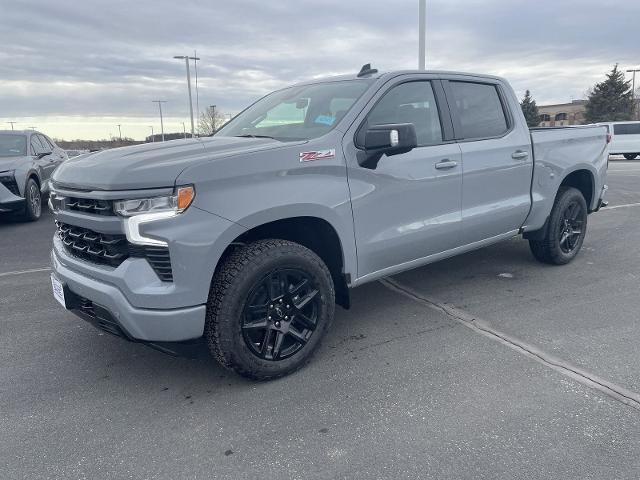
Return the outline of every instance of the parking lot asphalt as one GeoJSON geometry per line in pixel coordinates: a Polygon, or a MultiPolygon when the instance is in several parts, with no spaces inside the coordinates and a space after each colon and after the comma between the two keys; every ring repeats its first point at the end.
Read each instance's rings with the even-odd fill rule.
{"type": "Polygon", "coordinates": [[[640,258],[637,245],[640,235],[640,162],[612,161],[609,173],[610,207],[590,217],[584,249],[574,263],[560,268],[535,263],[524,240],[516,239],[416,270],[355,289],[351,311],[338,309],[335,325],[310,365],[290,377],[266,383],[249,382],[229,373],[211,361],[176,358],[103,334],[60,308],[51,296],[47,266],[53,226],[49,214],[35,224],[0,221],[0,479],[72,478],[323,478],[365,479],[380,478],[637,479],[640,471],[640,409],[571,374],[565,367],[574,368],[634,397],[640,390],[640,296],[640,258]],[[455,318],[452,311],[479,321],[489,329],[563,362],[560,370],[495,336],[481,334],[455,318]],[[424,301],[401,293],[403,288],[424,301]]]}

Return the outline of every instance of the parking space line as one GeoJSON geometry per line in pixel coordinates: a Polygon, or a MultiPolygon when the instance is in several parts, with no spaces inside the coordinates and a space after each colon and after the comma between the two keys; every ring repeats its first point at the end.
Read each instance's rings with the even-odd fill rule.
{"type": "Polygon", "coordinates": [[[626,405],[640,410],[640,394],[608,381],[592,373],[588,372],[521,340],[511,336],[494,328],[486,322],[470,314],[450,305],[437,302],[390,278],[379,281],[383,286],[429,308],[444,314],[448,317],[472,330],[504,345],[519,353],[540,363],[590,388],[597,390],[626,405]]]}
{"type": "Polygon", "coordinates": [[[45,268],[40,268],[8,272],[0,273],[0,277],[9,276],[19,275],[24,274],[35,273],[49,271],[52,269],[48,267],[45,268]]]}
{"type": "Polygon", "coordinates": [[[608,206],[601,209],[600,211],[604,211],[622,208],[635,207],[640,206],[640,201],[639,203],[635,203],[618,205],[608,206]]]}

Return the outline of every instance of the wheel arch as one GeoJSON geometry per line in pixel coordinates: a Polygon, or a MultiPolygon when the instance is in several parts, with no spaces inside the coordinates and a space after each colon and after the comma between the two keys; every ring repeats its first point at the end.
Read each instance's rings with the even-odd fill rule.
{"type": "Polygon", "coordinates": [[[247,229],[237,236],[227,247],[221,256],[216,268],[216,272],[224,259],[237,247],[261,239],[273,238],[286,240],[301,244],[316,253],[325,263],[329,269],[334,283],[336,294],[336,303],[346,308],[350,308],[350,299],[348,286],[351,281],[351,276],[348,265],[348,254],[345,250],[344,242],[340,234],[340,229],[327,219],[321,216],[309,215],[279,216],[261,215],[262,221],[257,221],[257,216],[252,217],[256,220],[245,219],[239,223],[247,229]]]}
{"type": "Polygon", "coordinates": [[[567,174],[565,176],[561,182],[556,193],[556,199],[561,187],[572,187],[578,189],[582,194],[587,204],[588,211],[591,212],[593,208],[593,204],[595,187],[595,177],[593,172],[586,168],[581,168],[574,170],[567,174]]]}

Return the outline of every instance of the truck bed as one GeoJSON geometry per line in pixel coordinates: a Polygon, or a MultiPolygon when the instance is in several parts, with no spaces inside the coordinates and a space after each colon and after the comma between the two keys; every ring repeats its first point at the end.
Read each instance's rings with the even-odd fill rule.
{"type": "Polygon", "coordinates": [[[591,199],[587,199],[590,211],[597,209],[603,187],[606,182],[606,174],[608,159],[607,133],[605,128],[600,126],[572,126],[567,127],[531,128],[531,136],[534,161],[534,167],[531,192],[532,200],[532,208],[524,227],[525,231],[530,231],[542,228],[550,211],[562,179],[574,171],[585,170],[591,173],[593,194],[591,199]]]}

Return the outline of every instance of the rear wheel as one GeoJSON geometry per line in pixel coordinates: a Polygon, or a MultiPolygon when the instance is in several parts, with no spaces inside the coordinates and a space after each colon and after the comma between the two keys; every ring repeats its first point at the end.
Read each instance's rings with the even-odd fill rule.
{"type": "Polygon", "coordinates": [[[42,198],[40,188],[37,183],[33,178],[30,178],[27,183],[25,193],[25,197],[26,203],[23,218],[28,221],[35,221],[40,218],[42,210],[42,198]]]}
{"type": "Polygon", "coordinates": [[[214,277],[208,301],[205,333],[211,353],[226,367],[246,377],[259,380],[271,379],[286,375],[298,369],[307,362],[332,322],[334,311],[335,294],[331,276],[325,264],[315,253],[303,246],[289,241],[273,239],[258,241],[239,248],[226,259],[214,277]]]}
{"type": "Polygon", "coordinates": [[[626,153],[628,154],[623,154],[626,159],[628,160],[632,160],[636,158],[639,154],[637,153],[626,153]]]}
{"type": "Polygon", "coordinates": [[[544,263],[559,265],[566,264],[573,260],[580,250],[586,234],[587,220],[587,207],[585,199],[580,191],[572,187],[561,187],[553,207],[545,237],[541,240],[529,240],[530,248],[532,253],[536,259],[544,263]]]}

